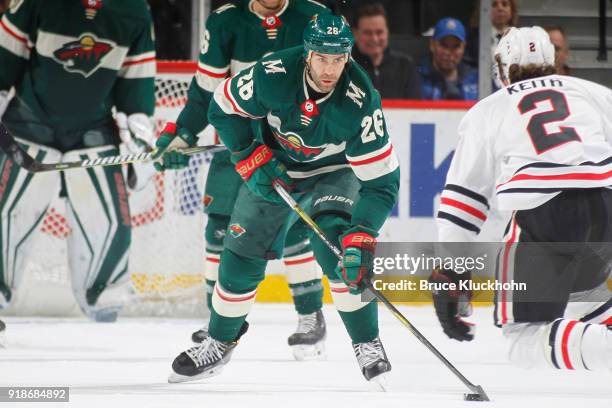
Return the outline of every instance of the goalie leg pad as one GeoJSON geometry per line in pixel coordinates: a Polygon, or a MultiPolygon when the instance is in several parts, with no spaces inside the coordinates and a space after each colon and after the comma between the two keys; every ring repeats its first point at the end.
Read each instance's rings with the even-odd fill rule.
{"type": "MultiPolygon", "coordinates": [[[[32,240],[38,230],[36,227],[43,218],[53,196],[59,189],[59,173],[54,172],[34,174],[29,173],[21,168],[4,154],[0,151],[0,229],[2,236],[2,244],[0,256],[0,308],[7,305],[10,301],[14,290],[19,286],[25,267],[25,261],[31,248],[32,240]]],[[[61,153],[55,149],[22,140],[17,139],[31,156],[42,162],[56,162],[61,160],[61,153]]]]}
{"type": "MultiPolygon", "coordinates": [[[[88,315],[95,314],[97,310],[109,308],[118,309],[124,304],[132,300],[134,295],[127,272],[129,247],[131,242],[131,219],[125,182],[120,168],[115,166],[94,169],[69,171],[64,174],[68,199],[68,207],[67,218],[73,230],[68,240],[69,265],[71,273],[73,292],[78,303],[88,315]],[[101,295],[108,289],[106,296],[101,295]]],[[[111,156],[119,153],[114,145],[94,148],[73,151],[66,153],[66,160],[73,160],[111,156]]]]}

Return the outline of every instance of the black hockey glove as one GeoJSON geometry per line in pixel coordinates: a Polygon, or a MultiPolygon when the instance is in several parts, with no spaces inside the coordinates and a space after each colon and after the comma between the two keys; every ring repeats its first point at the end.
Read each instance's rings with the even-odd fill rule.
{"type": "Polygon", "coordinates": [[[475,328],[474,324],[462,320],[461,317],[468,317],[471,313],[471,292],[460,287],[461,282],[471,280],[471,272],[466,272],[459,274],[451,270],[439,269],[435,269],[429,279],[429,283],[435,283],[437,287],[433,288],[432,293],[436,314],[445,334],[451,338],[460,341],[469,341],[473,340],[475,332],[475,328]],[[455,283],[456,290],[451,290],[447,288],[450,283],[455,283]]]}

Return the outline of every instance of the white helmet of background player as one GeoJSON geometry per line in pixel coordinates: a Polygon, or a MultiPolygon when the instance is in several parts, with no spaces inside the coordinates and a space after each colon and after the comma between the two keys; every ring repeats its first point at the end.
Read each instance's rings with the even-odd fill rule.
{"type": "Polygon", "coordinates": [[[555,50],[548,34],[544,29],[538,26],[517,28],[512,27],[506,31],[495,49],[494,56],[495,80],[498,86],[502,87],[510,84],[510,80],[509,71],[511,66],[516,64],[520,67],[529,65],[544,66],[554,66],[555,62],[555,50]]]}

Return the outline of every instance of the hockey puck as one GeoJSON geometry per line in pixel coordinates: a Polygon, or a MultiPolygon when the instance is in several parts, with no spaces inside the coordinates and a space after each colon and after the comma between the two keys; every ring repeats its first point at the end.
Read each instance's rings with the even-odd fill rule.
{"type": "Polygon", "coordinates": [[[474,393],[465,393],[464,396],[464,400],[467,401],[485,401],[485,400],[480,394],[474,393]]]}

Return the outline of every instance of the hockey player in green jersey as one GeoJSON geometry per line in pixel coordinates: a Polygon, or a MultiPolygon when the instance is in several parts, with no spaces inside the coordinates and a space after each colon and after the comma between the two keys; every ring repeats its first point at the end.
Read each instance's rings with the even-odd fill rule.
{"type": "Polygon", "coordinates": [[[217,89],[209,110],[209,120],[231,153],[231,159],[245,184],[240,188],[221,259],[219,277],[213,296],[211,318],[207,338],[200,344],[182,353],[174,360],[169,381],[177,382],[209,377],[218,373],[228,361],[240,337],[249,328],[245,318],[253,305],[258,284],[263,280],[267,253],[277,249],[291,221],[292,212],[271,186],[276,180],[285,185],[303,205],[329,238],[343,249],[342,263],[317,237],[311,237],[315,257],[329,279],[335,304],[350,336],[361,371],[367,380],[379,384],[391,367],[378,335],[377,302],[362,302],[361,293],[370,274],[376,235],[396,203],[399,185],[399,165],[388,136],[379,97],[363,69],[349,59],[353,41],[351,30],[340,16],[322,15],[313,20],[304,32],[304,45],[272,54],[224,82],[217,89]]]}
{"type": "MultiPolygon", "coordinates": [[[[145,0],[58,0],[51,2],[43,0],[14,0],[0,22],[0,106],[7,106],[1,120],[30,155],[44,162],[72,161],[120,154],[117,147],[123,140],[129,148],[139,149],[136,137],[143,143],[153,144],[154,134],[150,117],[154,109],[155,56],[151,15],[145,0]],[[14,86],[15,96],[8,102],[7,93],[14,86]],[[112,107],[117,109],[118,124],[113,120],[112,107]]],[[[1,228],[0,275],[0,308],[7,306],[15,293],[31,248],[31,240],[53,197],[61,186],[62,194],[67,200],[67,219],[72,231],[67,239],[72,289],[78,304],[87,315],[98,320],[114,320],[120,307],[132,294],[127,268],[131,236],[131,223],[126,186],[121,168],[113,167],[31,174],[0,152],[0,172],[2,179],[0,191],[1,228]]]]}
{"type": "MultiPolygon", "coordinates": [[[[212,12],[207,20],[203,46],[199,58],[197,71],[189,89],[188,102],[177,119],[177,138],[174,145],[183,140],[189,142],[208,125],[207,112],[215,88],[227,77],[253,65],[257,60],[269,53],[301,44],[303,31],[313,15],[329,13],[328,9],[313,0],[245,0],[223,6],[212,12]]],[[[296,332],[289,337],[288,342],[297,360],[324,358],[325,321],[321,311],[323,291],[321,270],[315,261],[305,225],[301,222],[294,225],[287,235],[284,248],[279,248],[277,252],[267,254],[268,259],[283,257],[287,278],[299,320],[296,332]]],[[[218,278],[219,259],[228,230],[230,218],[242,180],[235,171],[230,160],[230,152],[215,153],[209,170],[205,191],[205,211],[208,217],[205,233],[206,247],[206,268],[207,300],[210,308],[214,285],[218,278]]],[[[185,167],[189,157],[171,153],[159,167],[175,169],[185,167]]],[[[164,132],[157,145],[164,148],[172,138],[172,132],[164,132]]],[[[196,343],[205,338],[206,328],[193,333],[192,338],[196,343]]]]}

